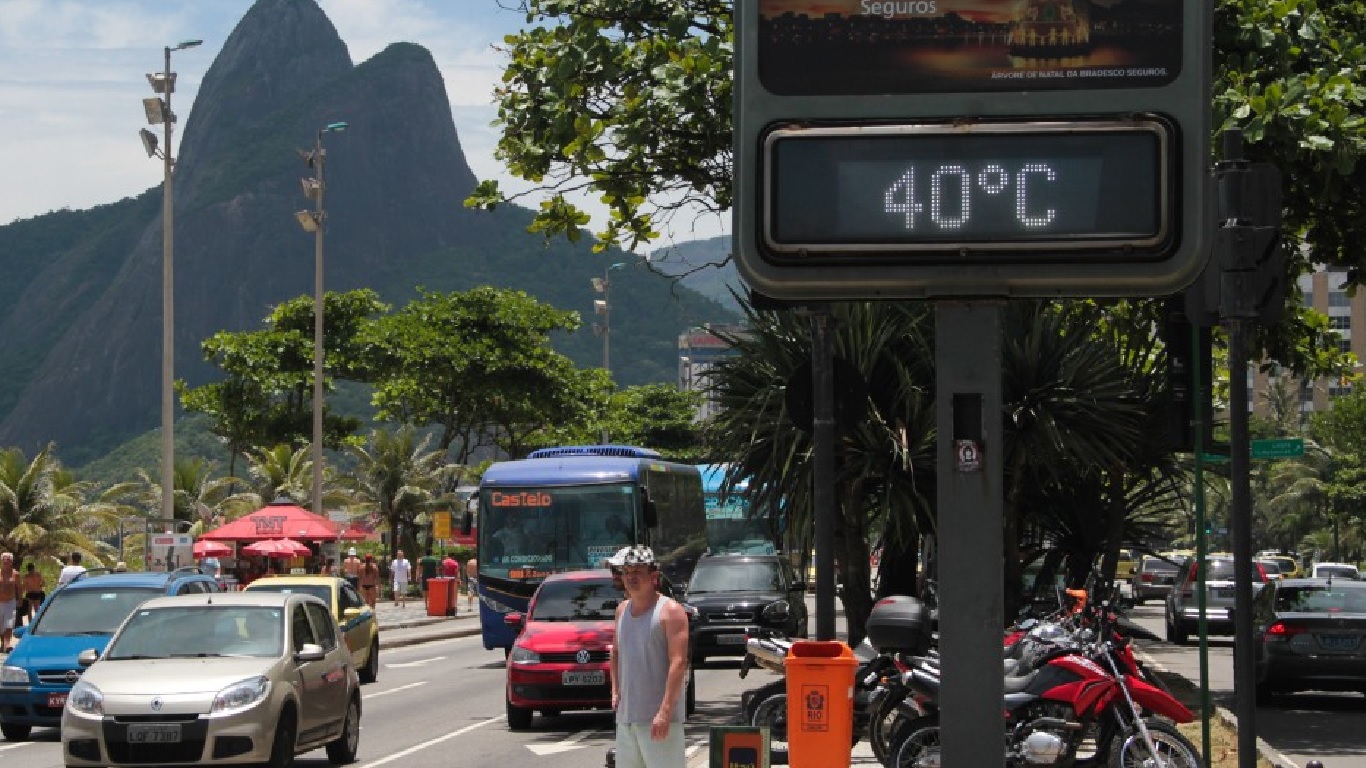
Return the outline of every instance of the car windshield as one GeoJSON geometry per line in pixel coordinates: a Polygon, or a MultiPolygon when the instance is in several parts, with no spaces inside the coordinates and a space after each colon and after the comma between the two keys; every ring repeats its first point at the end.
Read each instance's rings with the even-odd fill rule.
{"type": "Polygon", "coordinates": [[[536,621],[614,620],[616,609],[622,598],[622,593],[609,579],[593,580],[566,580],[543,582],[536,596],[530,619],[536,621]]]}
{"type": "Polygon", "coordinates": [[[1144,571],[1151,572],[1161,572],[1172,573],[1177,571],[1177,565],[1162,560],[1150,559],[1145,560],[1142,567],[1144,571]]]}
{"type": "Polygon", "coordinates": [[[1260,560],[1262,561],[1257,561],[1262,567],[1268,576],[1275,575],[1281,573],[1281,568],[1279,562],[1268,560],[1260,560]]]}
{"type": "Polygon", "coordinates": [[[777,562],[758,561],[723,563],[701,561],[698,564],[691,579],[688,592],[694,594],[710,592],[751,591],[779,591],[783,590],[781,574],[777,562]]]}
{"type": "Polygon", "coordinates": [[[332,604],[331,588],[327,585],[317,584],[271,583],[267,579],[252,583],[248,591],[272,592],[277,593],[310,595],[318,598],[328,605],[332,604]]]}
{"type": "Polygon", "coordinates": [[[249,606],[239,605],[213,606],[197,604],[193,606],[178,606],[136,610],[106,652],[104,659],[119,660],[237,656],[275,657],[282,653],[284,636],[282,610],[279,606],[249,606]]]}
{"type": "MultiPolygon", "coordinates": [[[[1234,576],[1234,560],[1212,560],[1208,562],[1206,581],[1231,581],[1234,576]]],[[[1263,580],[1254,563],[1250,579],[1254,582],[1259,582],[1263,580]]]]}
{"type": "Polygon", "coordinates": [[[1316,566],[1314,573],[1315,577],[1320,578],[1326,578],[1330,577],[1337,578],[1355,579],[1359,576],[1356,568],[1349,566],[1316,566]]]}
{"type": "Polygon", "coordinates": [[[65,588],[53,596],[30,632],[33,636],[96,635],[113,634],[120,624],[138,606],[150,598],[163,594],[162,590],[146,587],[113,587],[109,588],[65,588]]]}
{"type": "Polygon", "coordinates": [[[1326,586],[1316,585],[1284,588],[1277,592],[1274,610],[1286,612],[1366,613],[1366,589],[1331,589],[1326,586]]]}

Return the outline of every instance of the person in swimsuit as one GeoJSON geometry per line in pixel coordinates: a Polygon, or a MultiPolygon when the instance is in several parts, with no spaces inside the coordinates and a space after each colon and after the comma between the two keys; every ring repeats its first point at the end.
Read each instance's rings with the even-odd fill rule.
{"type": "Polygon", "coordinates": [[[367,554],[360,569],[358,580],[360,591],[367,604],[374,610],[378,595],[378,589],[380,582],[380,572],[372,554],[367,554]]]}
{"type": "Polygon", "coordinates": [[[29,562],[26,566],[26,571],[23,577],[24,598],[28,604],[28,622],[31,623],[36,616],[38,608],[45,599],[45,582],[41,573],[37,572],[35,563],[29,562]]]}

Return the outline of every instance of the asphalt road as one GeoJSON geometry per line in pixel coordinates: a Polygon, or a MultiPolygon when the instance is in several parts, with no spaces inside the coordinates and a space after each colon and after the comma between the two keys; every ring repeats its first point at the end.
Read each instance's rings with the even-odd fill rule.
{"type": "MultiPolygon", "coordinates": [[[[1257,735],[1297,767],[1303,768],[1309,760],[1320,760],[1326,768],[1366,768],[1366,737],[1361,729],[1366,722],[1366,695],[1351,693],[1308,692],[1278,698],[1273,706],[1258,708],[1256,716],[1257,735]]],[[[1231,711],[1235,708],[1232,662],[1233,643],[1231,637],[1213,636],[1208,641],[1209,655],[1208,683],[1214,702],[1231,711]]],[[[1139,647],[1151,660],[1193,682],[1200,681],[1198,645],[1178,646],[1164,642],[1139,642],[1139,647]]],[[[1129,616],[1159,636],[1165,636],[1162,603],[1150,603],[1129,610],[1129,616]]]]}

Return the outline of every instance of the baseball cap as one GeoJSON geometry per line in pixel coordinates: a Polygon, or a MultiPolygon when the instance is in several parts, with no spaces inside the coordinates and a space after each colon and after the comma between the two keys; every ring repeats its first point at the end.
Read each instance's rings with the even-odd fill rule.
{"type": "Polygon", "coordinates": [[[624,547],[607,559],[607,564],[614,569],[630,565],[639,565],[656,566],[657,562],[651,548],[644,546],[637,545],[624,547]]]}
{"type": "Polygon", "coordinates": [[[356,548],[352,547],[348,549],[348,556],[356,556],[357,552],[356,548]]]}

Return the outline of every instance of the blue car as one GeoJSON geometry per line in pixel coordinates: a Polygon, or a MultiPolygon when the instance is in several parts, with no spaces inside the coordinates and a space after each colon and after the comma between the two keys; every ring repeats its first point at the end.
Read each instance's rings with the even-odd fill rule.
{"type": "Polygon", "coordinates": [[[19,641],[0,668],[0,732],[8,742],[27,740],[33,727],[59,727],[67,695],[84,670],[76,660],[81,651],[92,648],[102,652],[116,630],[138,605],[151,598],[164,595],[197,594],[220,591],[216,580],[192,567],[169,572],[157,572],[86,574],[55,590],[40,607],[32,623],[15,631],[19,641]]]}

